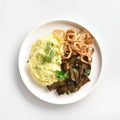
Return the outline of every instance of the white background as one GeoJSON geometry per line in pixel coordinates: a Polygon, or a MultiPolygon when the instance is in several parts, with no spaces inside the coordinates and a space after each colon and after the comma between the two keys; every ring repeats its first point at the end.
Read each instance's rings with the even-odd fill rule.
{"type": "Polygon", "coordinates": [[[120,120],[120,53],[119,55],[120,47],[120,0],[0,0],[0,120],[63,120],[65,119],[70,120],[107,120],[120,120]],[[25,38],[30,31],[36,26],[50,20],[54,20],[56,19],[67,19],[79,22],[82,25],[92,32],[99,42],[102,50],[103,58],[103,67],[101,75],[97,85],[94,90],[89,96],[78,102],[68,105],[62,105],[60,106],[47,103],[40,100],[33,95],[29,91],[25,86],[22,81],[19,74],[18,67],[18,56],[20,47],[25,38]]]}

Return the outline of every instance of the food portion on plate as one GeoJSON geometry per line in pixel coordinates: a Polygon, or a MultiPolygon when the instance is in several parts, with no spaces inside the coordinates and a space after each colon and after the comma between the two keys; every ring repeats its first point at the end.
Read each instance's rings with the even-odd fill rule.
{"type": "Polygon", "coordinates": [[[33,44],[29,60],[28,61],[28,65],[32,76],[35,81],[43,86],[51,85],[56,82],[58,82],[58,78],[56,76],[56,70],[61,70],[61,62],[62,64],[61,57],[62,50],[61,47],[62,43],[54,37],[52,37],[54,36],[50,34],[42,37],[33,44]]]}
{"type": "Polygon", "coordinates": [[[64,94],[64,93],[68,94],[73,93],[77,91],[85,84],[91,80],[87,77],[90,75],[92,59],[92,55],[94,52],[94,48],[92,45],[94,42],[94,38],[86,29],[82,28],[80,30],[70,29],[67,30],[67,31],[59,29],[54,29],[56,30],[51,31],[51,33],[42,37],[33,44],[30,56],[28,61],[27,62],[30,72],[34,80],[39,84],[46,87],[51,91],[52,90],[56,90],[56,92],[60,95],[64,94]]]}

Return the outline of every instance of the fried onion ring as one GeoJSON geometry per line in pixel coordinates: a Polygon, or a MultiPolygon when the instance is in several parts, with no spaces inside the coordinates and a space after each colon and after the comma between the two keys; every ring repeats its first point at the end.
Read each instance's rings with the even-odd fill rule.
{"type": "Polygon", "coordinates": [[[87,49],[87,53],[91,55],[93,54],[94,50],[94,48],[90,46],[88,46],[87,49]]]}
{"type": "Polygon", "coordinates": [[[73,50],[77,51],[81,50],[80,49],[81,44],[80,43],[76,41],[77,42],[72,43],[71,46],[73,50]]]}
{"type": "Polygon", "coordinates": [[[85,40],[84,41],[85,44],[90,44],[94,43],[94,39],[93,38],[87,30],[83,29],[81,29],[78,34],[79,34],[79,39],[85,40]]]}
{"type": "Polygon", "coordinates": [[[81,44],[80,49],[78,52],[81,56],[83,53],[87,53],[87,45],[85,44],[81,44]]]}
{"type": "Polygon", "coordinates": [[[60,40],[62,39],[63,41],[65,37],[65,32],[64,31],[59,29],[55,29],[52,33],[54,37],[60,40]]]}
{"type": "Polygon", "coordinates": [[[63,46],[64,50],[64,55],[62,57],[63,61],[65,59],[69,59],[70,58],[72,54],[72,50],[69,43],[65,41],[64,44],[64,48],[63,46]]]}
{"type": "Polygon", "coordinates": [[[80,60],[84,63],[90,64],[92,62],[92,58],[89,54],[85,53],[81,55],[83,56],[80,57],[80,60]]]}
{"type": "Polygon", "coordinates": [[[66,31],[66,41],[69,42],[73,42],[77,40],[77,32],[75,30],[71,29],[70,29],[66,31]]]}

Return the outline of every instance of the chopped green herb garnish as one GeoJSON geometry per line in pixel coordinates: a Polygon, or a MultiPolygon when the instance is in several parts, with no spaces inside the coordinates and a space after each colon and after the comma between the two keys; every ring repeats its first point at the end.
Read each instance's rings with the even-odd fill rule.
{"type": "Polygon", "coordinates": [[[84,73],[84,74],[88,76],[89,74],[90,76],[90,69],[86,69],[84,73]]]}
{"type": "Polygon", "coordinates": [[[68,71],[64,73],[64,78],[68,78],[69,76],[69,71],[68,71]]]}
{"type": "Polygon", "coordinates": [[[70,91],[66,91],[66,94],[69,95],[70,93],[70,91]]]}
{"type": "Polygon", "coordinates": [[[56,77],[62,79],[63,80],[69,77],[69,71],[66,72],[62,70],[60,71],[57,70],[56,73],[56,77]]]}
{"type": "Polygon", "coordinates": [[[47,43],[47,45],[45,51],[46,54],[43,58],[43,63],[48,62],[48,63],[52,62],[52,60],[54,57],[55,52],[52,47],[53,45],[54,44],[47,43]]]}
{"type": "Polygon", "coordinates": [[[29,60],[27,60],[27,63],[29,63],[29,60]]]}

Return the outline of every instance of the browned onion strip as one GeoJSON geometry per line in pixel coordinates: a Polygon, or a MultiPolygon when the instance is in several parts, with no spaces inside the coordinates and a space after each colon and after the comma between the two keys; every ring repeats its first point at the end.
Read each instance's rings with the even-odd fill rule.
{"type": "Polygon", "coordinates": [[[90,38],[88,39],[86,39],[84,40],[86,44],[92,44],[94,41],[94,39],[90,38]]]}
{"type": "Polygon", "coordinates": [[[90,39],[91,37],[91,36],[84,28],[83,30],[86,36],[86,39],[90,39]]]}
{"type": "Polygon", "coordinates": [[[86,54],[82,54],[82,57],[81,55],[80,60],[84,63],[90,64],[92,61],[92,57],[88,54],[84,53],[86,54]]]}
{"type": "Polygon", "coordinates": [[[78,33],[79,37],[77,38],[80,39],[84,40],[85,45],[86,44],[90,44],[94,43],[94,39],[93,38],[87,30],[83,29],[81,29],[78,33]],[[81,39],[81,37],[82,37],[82,38],[81,39]]]}
{"type": "Polygon", "coordinates": [[[69,59],[70,58],[72,54],[72,50],[69,43],[65,41],[64,44],[64,56],[63,54],[62,59],[69,59]]]}
{"type": "Polygon", "coordinates": [[[91,44],[95,41],[92,39],[92,37],[89,32],[84,29],[85,30],[83,30],[86,35],[85,43],[87,44],[91,44]]]}
{"type": "Polygon", "coordinates": [[[65,32],[64,31],[59,29],[55,29],[52,33],[54,37],[55,37],[61,40],[61,39],[64,40],[65,36],[65,32]]]}
{"type": "Polygon", "coordinates": [[[94,48],[90,46],[88,46],[87,49],[87,53],[91,55],[93,54],[94,50],[94,48]]]}
{"type": "Polygon", "coordinates": [[[71,29],[70,29],[66,31],[66,41],[69,42],[73,42],[77,40],[77,32],[75,30],[71,29]]]}

